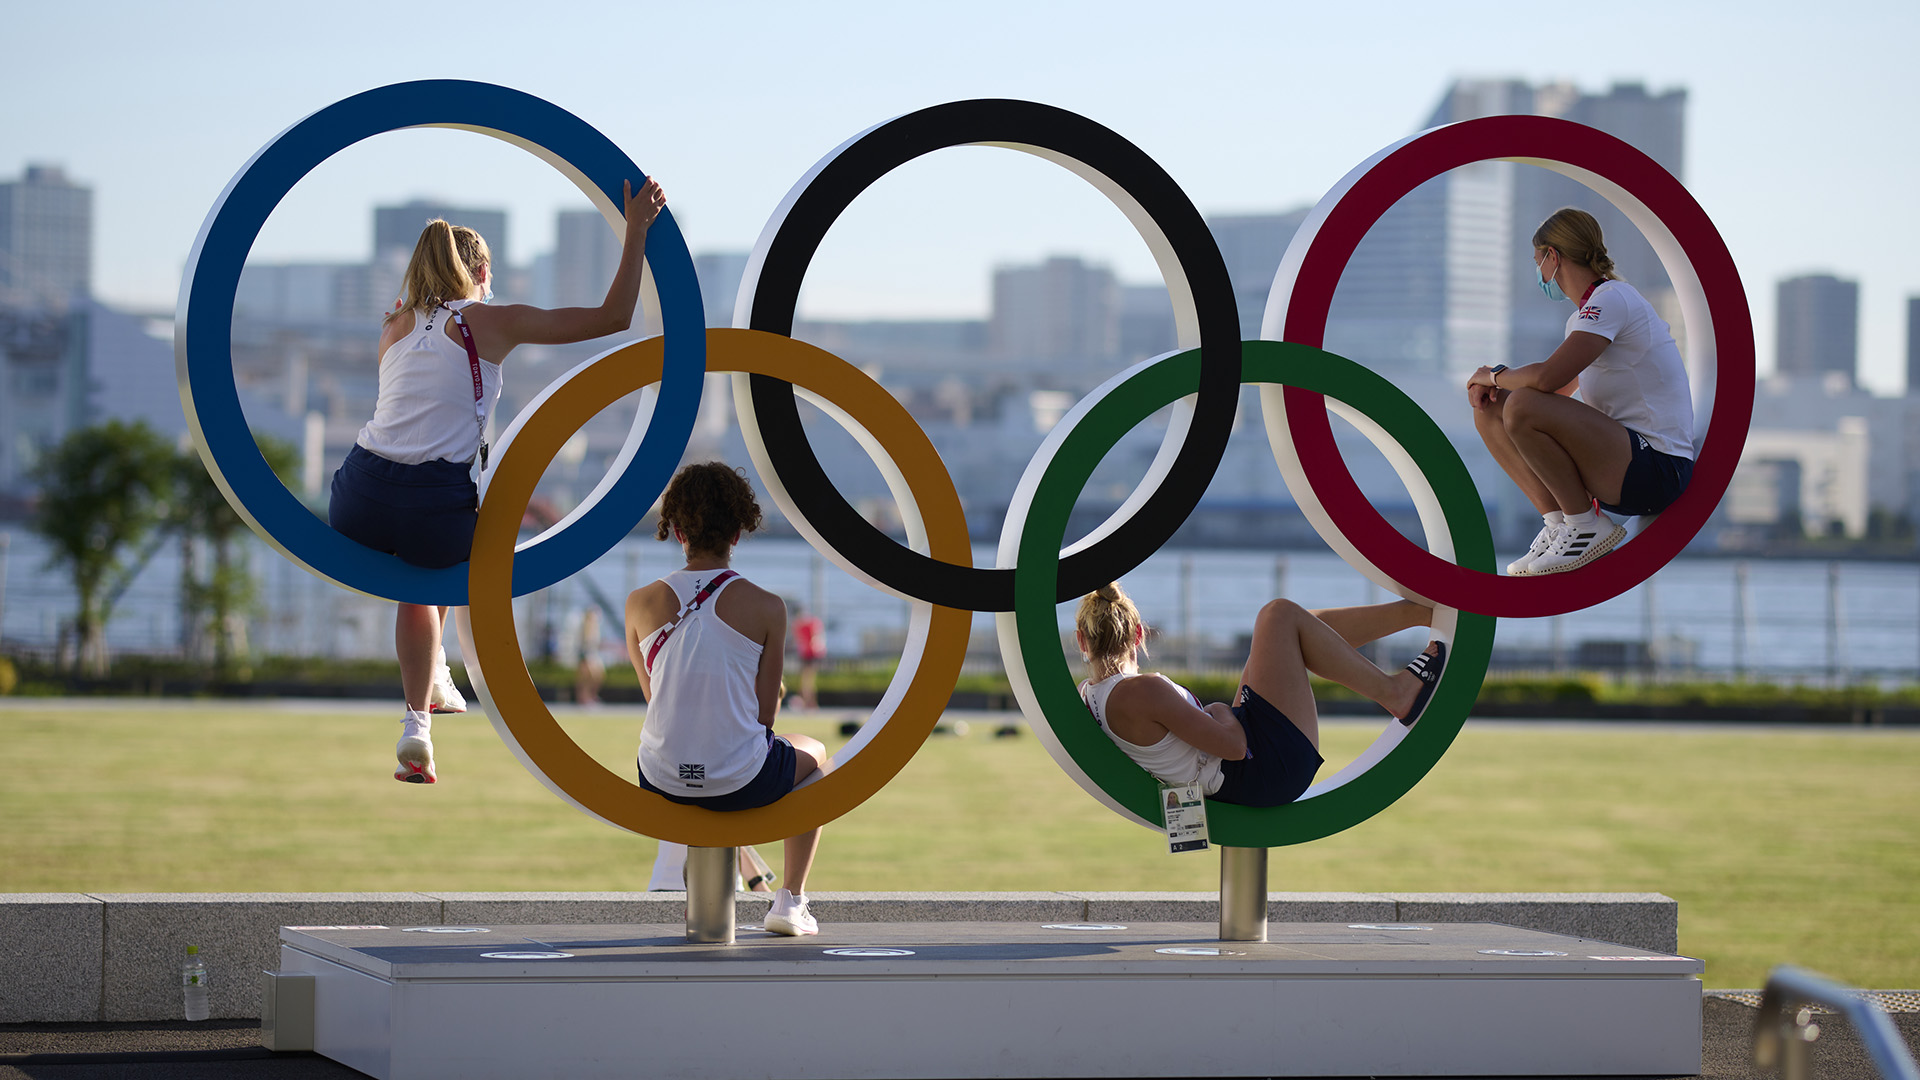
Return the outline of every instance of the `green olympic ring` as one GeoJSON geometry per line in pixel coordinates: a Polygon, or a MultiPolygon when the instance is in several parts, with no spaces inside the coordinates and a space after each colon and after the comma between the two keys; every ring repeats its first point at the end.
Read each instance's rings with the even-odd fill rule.
{"type": "MultiPolygon", "coordinates": [[[[1055,604],[1059,555],[1069,512],[1094,469],[1122,436],[1156,411],[1199,389],[1199,349],[1151,360],[1120,374],[1089,396],[1054,429],[1020,482],[1001,542],[1000,563],[1016,566],[1014,610],[995,616],[1009,675],[1024,711],[1047,721],[1037,732],[1060,766],[1105,804],[1148,828],[1161,829],[1158,784],[1103,734],[1083,704],[1060,644],[1055,604]]],[[[1209,833],[1216,844],[1241,847],[1272,847],[1312,841],[1348,829],[1385,809],[1419,782],[1451,745],[1476,699],[1488,667],[1496,619],[1436,606],[1433,620],[1435,636],[1452,636],[1444,675],[1419,723],[1410,730],[1393,722],[1361,757],[1290,804],[1263,809],[1209,801],[1209,833]]],[[[1242,381],[1298,387],[1347,406],[1342,412],[1384,449],[1415,496],[1432,550],[1465,566],[1493,567],[1495,551],[1485,514],[1465,464],[1433,420],[1391,382],[1349,359],[1302,344],[1262,340],[1242,342],[1242,381]]]]}

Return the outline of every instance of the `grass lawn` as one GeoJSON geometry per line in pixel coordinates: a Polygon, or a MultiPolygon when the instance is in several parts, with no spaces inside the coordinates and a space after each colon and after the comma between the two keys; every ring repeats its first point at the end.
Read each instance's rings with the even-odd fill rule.
{"type": "MultiPolygon", "coordinates": [[[[1878,989],[1920,986],[1920,733],[1487,724],[1472,724],[1425,782],[1384,813],[1345,834],[1272,853],[1270,887],[1278,891],[1660,891],[1680,901],[1682,952],[1706,958],[1708,986],[1759,987],[1773,963],[1794,962],[1878,989]]],[[[481,716],[443,718],[434,731],[442,782],[423,788],[391,781],[394,718],[356,706],[302,712],[229,703],[35,703],[16,699],[0,706],[0,746],[8,766],[0,797],[0,892],[127,892],[643,890],[655,843],[599,824],[558,801],[518,765],[481,716]]],[[[1158,835],[1121,821],[1068,782],[1032,735],[996,740],[977,723],[968,737],[935,736],[891,785],[829,829],[810,887],[817,890],[1210,890],[1218,887],[1212,855],[1167,856],[1158,835]]],[[[623,776],[631,770],[639,713],[612,709],[565,718],[574,738],[623,776]]],[[[1378,729],[1374,723],[1329,721],[1323,731],[1330,768],[1352,757],[1378,729]]],[[[836,744],[831,722],[792,725],[836,744]]]]}

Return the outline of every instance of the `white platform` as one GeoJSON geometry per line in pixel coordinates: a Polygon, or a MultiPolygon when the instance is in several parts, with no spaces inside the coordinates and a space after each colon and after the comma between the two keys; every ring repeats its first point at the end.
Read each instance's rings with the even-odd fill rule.
{"type": "Polygon", "coordinates": [[[1273,924],[1266,943],[1221,943],[1212,924],[1142,923],[1086,929],[1003,923],[829,925],[818,938],[782,939],[744,926],[734,947],[688,946],[679,925],[497,926],[450,934],[447,928],[285,928],[281,969],[316,974],[316,1050],[378,1078],[569,1077],[782,1078],[1694,1075],[1701,1061],[1701,961],[1494,924],[1273,924]],[[567,954],[541,957],[487,957],[488,953],[567,954]]]}

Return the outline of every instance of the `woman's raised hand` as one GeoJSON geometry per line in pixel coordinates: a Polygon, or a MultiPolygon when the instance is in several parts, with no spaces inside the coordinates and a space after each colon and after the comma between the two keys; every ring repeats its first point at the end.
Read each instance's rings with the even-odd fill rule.
{"type": "Polygon", "coordinates": [[[663,189],[655,179],[648,178],[638,191],[634,191],[630,180],[623,181],[624,212],[629,227],[638,226],[642,228],[648,227],[665,206],[666,202],[663,189]]]}

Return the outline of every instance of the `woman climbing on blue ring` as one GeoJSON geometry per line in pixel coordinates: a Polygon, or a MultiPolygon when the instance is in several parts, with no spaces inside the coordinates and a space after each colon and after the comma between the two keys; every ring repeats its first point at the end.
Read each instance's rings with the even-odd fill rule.
{"type": "MultiPolygon", "coordinates": [[[[411,565],[442,569],[468,560],[478,512],[477,475],[484,462],[484,431],[500,392],[502,362],[520,344],[559,344],[594,339],[629,328],[638,297],[647,230],[666,202],[658,182],[646,180],[637,191],[624,182],[625,239],[620,264],[603,302],[596,308],[545,309],[524,305],[491,305],[493,278],[489,247],[476,231],[437,220],[427,222],[406,268],[403,298],[384,319],[379,341],[379,383],[375,411],[333,479],[328,518],[333,529],[364,546],[393,554],[411,565]]],[[[395,637],[405,700],[395,779],[429,785],[437,780],[430,729],[432,713],[466,711],[445,660],[442,641],[448,608],[400,603],[396,617],[395,637]]]]}
{"type": "Polygon", "coordinates": [[[1379,703],[1409,728],[1419,719],[1439,681],[1447,655],[1438,639],[1402,671],[1388,675],[1359,653],[1357,646],[1408,628],[1430,624],[1432,609],[1406,600],[1360,607],[1309,611],[1284,598],[1267,602],[1256,616],[1249,652],[1234,705],[1202,705],[1192,692],[1157,673],[1139,671],[1148,631],[1135,604],[1117,582],[1084,597],[1076,612],[1076,640],[1090,671],[1079,691],[1095,722],[1127,756],[1162,783],[1181,785],[1199,781],[1210,800],[1253,806],[1275,806],[1295,801],[1309,788],[1320,766],[1318,715],[1308,673],[1335,681],[1379,703]]]}
{"type": "Polygon", "coordinates": [[[1581,567],[1607,553],[1628,537],[1628,530],[1607,516],[1647,517],[1665,510],[1687,487],[1696,454],[1692,402],[1685,367],[1669,326],[1639,292],[1616,276],[1597,221],[1583,210],[1565,207],[1547,218],[1531,238],[1541,291],[1556,302],[1579,298],[1567,322],[1565,341],[1544,361],[1515,368],[1482,366],[1469,378],[1467,392],[1476,428],[1491,453],[1543,517],[1543,526],[1527,552],[1506,568],[1513,575],[1551,574],[1581,567]]]}

